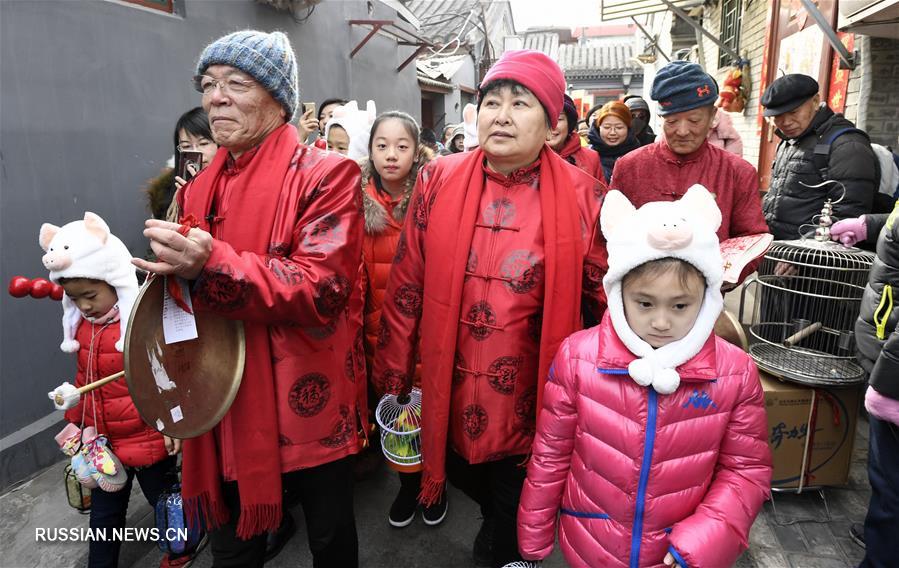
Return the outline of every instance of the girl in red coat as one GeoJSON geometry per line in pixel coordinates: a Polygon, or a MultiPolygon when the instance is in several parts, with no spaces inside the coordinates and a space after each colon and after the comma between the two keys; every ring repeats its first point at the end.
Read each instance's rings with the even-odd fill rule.
{"type": "Polygon", "coordinates": [[[557,522],[562,552],[570,566],[639,567],[664,565],[717,568],[731,566],[748,544],[749,529],[769,493],[771,469],[763,394],[754,364],[745,352],[715,336],[712,329],[724,303],[720,291],[723,268],[715,233],[722,218],[711,194],[701,186],[693,186],[679,202],[651,202],[638,210],[617,190],[606,195],[601,214],[601,228],[608,241],[609,269],[604,281],[609,307],[600,325],[574,334],[563,343],[550,369],[518,515],[518,537],[522,557],[535,561],[547,557],[554,545],[557,522]]]}
{"type": "MultiPolygon", "coordinates": [[[[398,250],[401,232],[418,171],[431,157],[430,151],[419,142],[419,127],[414,118],[404,112],[390,111],[381,114],[373,123],[368,144],[369,158],[362,165],[362,191],[365,219],[365,232],[363,246],[366,288],[364,312],[365,349],[370,373],[375,351],[380,346],[378,337],[382,309],[388,278],[394,257],[402,252],[398,250]]],[[[412,522],[418,509],[417,495],[421,481],[421,473],[399,472],[400,489],[390,509],[388,520],[391,525],[398,528],[406,527],[412,522]]],[[[445,499],[436,505],[424,508],[422,516],[427,525],[437,525],[443,521],[447,507],[445,499]]],[[[376,406],[380,396],[387,391],[394,391],[398,385],[375,384],[369,380],[378,396],[368,396],[372,406],[376,406]]],[[[416,383],[420,382],[419,370],[416,370],[416,383]]]]}
{"type": "MultiPolygon", "coordinates": [[[[64,403],[53,405],[66,411],[65,418],[71,424],[63,433],[75,432],[75,445],[80,442],[92,450],[81,482],[92,487],[90,521],[91,529],[105,529],[105,539],[90,540],[88,567],[117,567],[121,541],[114,538],[112,529],[125,527],[132,481],[136,477],[148,502],[154,507],[162,491],[171,485],[176,453],[180,452],[180,441],[165,437],[144,423],[134,406],[125,379],[120,379],[89,392],[82,402],[76,388],[124,370],[123,349],[124,331],[138,288],[130,252],[98,215],[88,212],[83,219],[60,227],[44,223],[40,232],[40,244],[46,252],[42,262],[50,272],[50,279],[64,287],[64,341],[60,348],[67,352],[77,352],[77,373],[74,386],[67,382],[48,394],[51,399],[61,394],[64,403]],[[93,441],[79,432],[79,428],[86,432],[96,432],[97,436],[93,441]]],[[[189,554],[177,558],[164,556],[161,566],[183,566],[191,559],[189,554]]]]}

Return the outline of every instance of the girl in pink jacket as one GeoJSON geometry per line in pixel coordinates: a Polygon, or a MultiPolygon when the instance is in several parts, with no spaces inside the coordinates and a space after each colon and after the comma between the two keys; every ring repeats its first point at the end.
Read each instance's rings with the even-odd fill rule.
{"type": "Polygon", "coordinates": [[[600,325],[568,337],[556,355],[544,392],[532,454],[518,512],[518,535],[521,554],[527,559],[540,560],[551,554],[557,526],[565,560],[572,566],[633,567],[663,566],[730,567],[747,547],[750,528],[770,490],[771,468],[763,394],[754,364],[744,352],[713,335],[713,326],[722,308],[722,262],[715,233],[722,219],[713,197],[703,186],[693,186],[679,202],[651,202],[636,210],[619,191],[608,192],[602,208],[601,228],[608,241],[609,269],[603,281],[610,304],[600,325]]]}

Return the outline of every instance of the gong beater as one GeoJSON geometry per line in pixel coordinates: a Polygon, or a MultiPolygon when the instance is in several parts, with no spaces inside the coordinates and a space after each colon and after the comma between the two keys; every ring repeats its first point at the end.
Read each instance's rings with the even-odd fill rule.
{"type": "Polygon", "coordinates": [[[196,437],[212,429],[224,416],[237,394],[243,373],[245,360],[245,338],[242,321],[225,319],[215,313],[194,311],[198,338],[170,344],[165,343],[162,320],[165,285],[165,278],[153,275],[142,288],[134,305],[127,328],[124,356],[126,378],[131,396],[140,415],[147,424],[168,436],[181,439],[196,437]]]}

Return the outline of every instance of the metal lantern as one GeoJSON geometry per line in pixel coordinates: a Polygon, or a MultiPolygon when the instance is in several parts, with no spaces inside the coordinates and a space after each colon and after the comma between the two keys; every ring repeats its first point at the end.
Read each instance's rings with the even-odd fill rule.
{"type": "Polygon", "coordinates": [[[382,450],[390,465],[393,469],[403,472],[415,472],[421,470],[421,391],[417,388],[413,388],[410,394],[400,397],[390,394],[385,395],[379,403],[376,409],[376,420],[380,428],[382,450]]]}
{"type": "Polygon", "coordinates": [[[70,464],[67,464],[64,469],[64,479],[68,504],[83,514],[89,513],[91,506],[91,490],[80,483],[70,464]]]}
{"type": "Polygon", "coordinates": [[[870,252],[843,246],[828,240],[811,239],[774,242],[761,263],[757,276],[748,281],[741,294],[740,321],[744,321],[744,311],[751,302],[750,346],[748,351],[761,369],[789,380],[813,386],[849,386],[865,382],[865,372],[855,359],[854,325],[859,313],[862,296],[875,255],[870,252]]]}

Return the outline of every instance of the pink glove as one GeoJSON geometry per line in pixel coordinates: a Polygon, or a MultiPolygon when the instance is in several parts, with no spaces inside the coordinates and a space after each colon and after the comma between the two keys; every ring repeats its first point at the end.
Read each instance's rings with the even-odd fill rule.
{"type": "Polygon", "coordinates": [[[858,242],[863,241],[867,239],[867,229],[864,215],[860,216],[861,217],[842,220],[836,223],[831,227],[830,234],[832,240],[837,241],[848,247],[852,247],[858,242]]]}
{"type": "Polygon", "coordinates": [[[865,407],[869,413],[879,419],[887,421],[899,426],[899,400],[893,399],[880,394],[876,390],[869,386],[867,389],[865,399],[865,407]]]}

